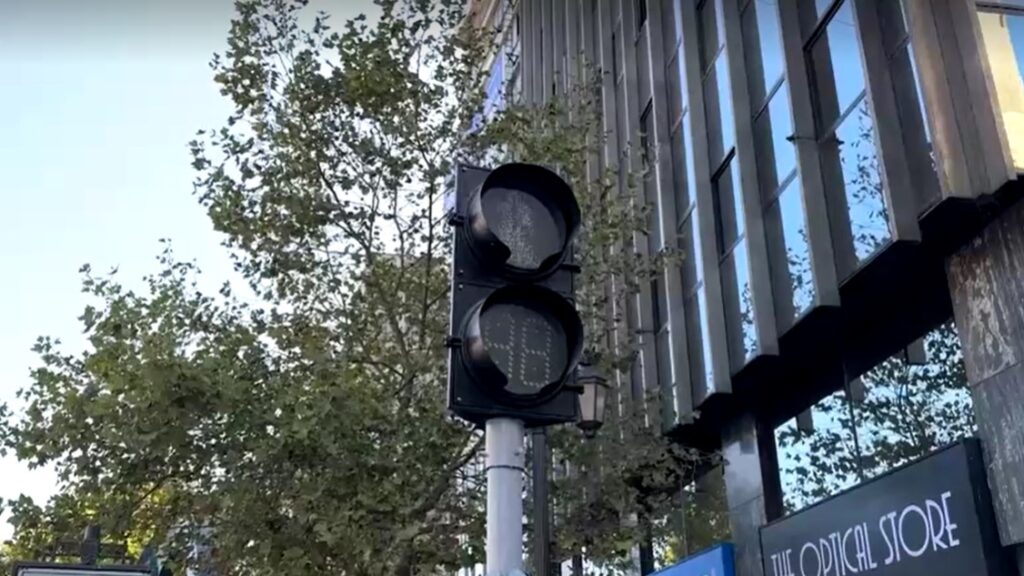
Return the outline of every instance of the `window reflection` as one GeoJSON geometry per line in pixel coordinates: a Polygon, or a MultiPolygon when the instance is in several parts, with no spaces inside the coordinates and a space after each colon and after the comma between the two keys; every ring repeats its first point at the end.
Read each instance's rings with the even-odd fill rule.
{"type": "Polygon", "coordinates": [[[815,0],[815,6],[817,11],[817,15],[819,18],[825,15],[825,14],[834,2],[834,0],[815,0]]]}
{"type": "Polygon", "coordinates": [[[908,364],[902,350],[851,382],[848,392],[842,389],[823,399],[810,409],[813,425],[799,428],[793,420],[776,430],[780,476],[787,512],[793,512],[833,495],[844,489],[877,476],[956,441],[976,434],[973,404],[963,365],[961,346],[954,327],[950,322],[925,336],[927,356],[923,364],[908,364]]]}
{"type": "Polygon", "coordinates": [[[1006,16],[1006,25],[1012,44],[1019,75],[1024,76],[1024,13],[1018,13],[1006,16]]]}
{"type": "Polygon", "coordinates": [[[682,82],[683,72],[680,67],[682,64],[680,58],[676,58],[669,66],[666,75],[667,86],[669,95],[668,102],[669,118],[673,124],[679,119],[686,104],[685,98],[683,97],[682,82]]]}
{"type": "Polygon", "coordinates": [[[660,388],[667,396],[663,401],[663,420],[667,425],[675,421],[675,409],[677,405],[677,384],[673,378],[670,345],[670,333],[668,327],[664,326],[658,332],[656,336],[656,354],[658,378],[661,384],[660,388]]]}
{"type": "Polygon", "coordinates": [[[776,287],[780,291],[778,319],[783,328],[790,326],[792,322],[809,309],[814,300],[815,292],[810,262],[810,251],[799,179],[792,178],[768,210],[766,218],[766,228],[768,232],[772,275],[782,275],[782,279],[776,279],[776,287]]]}
{"type": "Polygon", "coordinates": [[[897,104],[904,146],[906,150],[919,212],[923,212],[939,200],[940,195],[936,171],[936,166],[925,107],[911,41],[903,2],[881,2],[876,5],[897,104]]]}
{"type": "Polygon", "coordinates": [[[784,84],[772,98],[767,108],[755,121],[755,136],[759,150],[759,175],[763,195],[769,200],[774,196],[780,186],[796,168],[796,153],[794,145],[788,138],[793,134],[792,117],[788,96],[784,84]]]}
{"type": "Polygon", "coordinates": [[[746,259],[746,244],[739,162],[735,153],[735,123],[732,88],[729,76],[729,55],[724,46],[724,21],[719,0],[707,0],[700,8],[699,26],[703,71],[703,90],[707,120],[707,140],[710,164],[709,169],[713,175],[712,190],[714,215],[720,260],[718,264],[723,277],[723,303],[727,311],[735,310],[727,330],[729,339],[740,343],[730,347],[729,357],[737,371],[757,348],[756,335],[752,328],[754,315],[749,295],[749,272],[746,259]]]}
{"type": "Polygon", "coordinates": [[[937,202],[940,198],[939,184],[936,175],[937,165],[915,63],[912,45],[908,42],[891,57],[891,67],[904,143],[907,153],[917,199],[918,211],[922,213],[937,202]]]}
{"type": "Polygon", "coordinates": [[[723,283],[726,306],[726,318],[728,325],[730,357],[734,371],[740,368],[757,352],[757,343],[746,247],[745,243],[739,243],[722,265],[723,283]]]}
{"type": "Polygon", "coordinates": [[[823,166],[829,201],[845,208],[847,222],[833,222],[833,228],[842,272],[847,275],[891,239],[878,159],[875,146],[874,129],[865,89],[864,70],[850,2],[846,1],[840,6],[822,34],[815,42],[810,51],[815,79],[815,98],[823,166]]]}
{"type": "Polygon", "coordinates": [[[714,60],[724,43],[724,19],[720,17],[719,0],[705,0],[699,8],[699,32],[700,58],[702,71],[706,71],[714,60]]]}
{"type": "Polygon", "coordinates": [[[1024,82],[1024,10],[1007,8],[990,12],[986,11],[979,12],[978,18],[990,66],[992,70],[999,107],[1005,125],[1012,158],[1018,172],[1024,171],[1024,82]]]}
{"type": "Polygon", "coordinates": [[[888,242],[891,237],[886,206],[884,200],[880,167],[874,142],[874,131],[867,100],[863,99],[858,107],[840,124],[832,138],[832,145],[825,148],[838,155],[841,170],[842,186],[849,216],[854,252],[858,261],[863,261],[888,242]]]}
{"type": "Polygon", "coordinates": [[[865,89],[864,69],[860,47],[853,18],[851,2],[846,1],[828,24],[826,31],[814,44],[811,51],[817,94],[819,125],[821,129],[826,130],[832,127],[838,118],[858,100],[865,89]]]}
{"type": "Polygon", "coordinates": [[[740,190],[739,163],[736,157],[732,156],[714,184],[714,193],[719,247],[722,252],[721,270],[723,282],[723,296],[725,305],[730,356],[733,370],[739,370],[756,353],[758,346],[754,324],[755,317],[751,295],[746,240],[744,236],[742,201],[740,190]]]}
{"type": "Polygon", "coordinates": [[[694,392],[697,398],[705,397],[714,391],[713,387],[714,379],[710,347],[706,344],[710,342],[709,331],[709,319],[707,315],[707,306],[705,290],[702,286],[685,301],[684,308],[689,356],[691,378],[694,384],[694,392]]]}
{"type": "MultiPolygon", "coordinates": [[[[918,106],[918,111],[922,119],[926,119],[927,115],[921,87],[921,83],[914,55],[913,46],[908,43],[905,50],[905,60],[909,63],[913,79],[914,91],[918,106]]],[[[929,148],[931,151],[931,144],[932,139],[929,126],[926,120],[922,124],[925,139],[929,144],[929,148]]],[[[933,168],[934,168],[934,152],[931,152],[933,168]]]]}
{"type": "Polygon", "coordinates": [[[742,23],[747,65],[751,73],[750,91],[752,105],[758,109],[782,77],[784,69],[784,60],[778,16],[778,0],[753,0],[744,8],[742,23]]]}
{"type": "MultiPolygon", "coordinates": [[[[682,2],[673,2],[675,35],[678,42],[674,59],[669,60],[667,74],[674,77],[669,82],[672,100],[678,99],[678,125],[675,115],[671,119],[673,124],[671,142],[677,200],[677,220],[679,224],[679,241],[682,251],[681,267],[686,346],[688,350],[689,365],[677,369],[688,369],[694,395],[700,400],[714,391],[714,376],[712,367],[706,297],[704,288],[702,243],[699,231],[699,210],[711,210],[713,207],[697,206],[695,193],[696,183],[694,151],[694,138],[688,106],[686,72],[684,65],[682,34],[682,2]]],[[[719,17],[720,0],[707,0],[699,6],[698,43],[702,73],[718,59],[724,61],[720,56],[724,35],[722,23],[719,17]]],[[[718,103],[718,97],[730,98],[726,76],[724,90],[714,78],[709,84],[718,103]]],[[[716,110],[715,115],[708,119],[709,124],[715,123],[721,112],[716,110]]],[[[658,347],[669,347],[667,342],[662,342],[659,334],[658,347]]]]}
{"type": "Polygon", "coordinates": [[[699,257],[700,240],[695,212],[691,212],[690,217],[685,220],[680,233],[681,246],[684,256],[680,264],[682,271],[682,290],[687,293],[694,289],[702,279],[702,272],[699,267],[701,261],[699,257]]]}
{"type": "Polygon", "coordinates": [[[748,59],[760,64],[748,70],[752,92],[752,108],[759,184],[765,212],[765,222],[770,264],[779,328],[785,330],[812,305],[816,294],[811,271],[806,219],[797,167],[796,148],[790,138],[794,134],[792,112],[784,71],[777,0],[758,0],[749,3],[743,14],[745,47],[749,55],[748,59]]]}
{"type": "Polygon", "coordinates": [[[714,186],[714,195],[719,247],[723,254],[727,253],[737,241],[743,236],[744,230],[742,207],[742,199],[740,193],[739,164],[735,157],[730,162],[730,164],[717,179],[714,186]]]}
{"type": "Polygon", "coordinates": [[[655,365],[660,389],[665,393],[665,400],[672,399],[671,405],[663,403],[663,422],[667,425],[674,421],[674,410],[676,393],[672,370],[672,358],[669,343],[669,330],[667,317],[663,312],[665,304],[664,298],[667,293],[664,274],[659,274],[650,284],[652,301],[651,312],[655,333],[655,365]],[[672,412],[666,411],[672,406],[672,412]]]}
{"type": "Polygon", "coordinates": [[[722,161],[735,142],[735,127],[732,106],[732,94],[728,71],[728,59],[723,52],[717,59],[713,67],[708,73],[704,81],[704,90],[705,108],[708,120],[708,135],[709,153],[712,164],[716,164],[722,161]]]}
{"type": "Polygon", "coordinates": [[[671,141],[673,162],[675,163],[674,180],[676,195],[676,214],[677,222],[681,222],[688,214],[695,200],[695,196],[692,192],[692,188],[695,184],[696,180],[692,146],[688,145],[693,141],[686,136],[690,134],[690,114],[684,114],[681,125],[673,135],[671,141]]]}
{"type": "Polygon", "coordinates": [[[484,97],[480,111],[471,120],[469,129],[470,133],[478,131],[485,122],[491,120],[499,112],[505,108],[505,81],[503,53],[499,52],[493,60],[484,89],[484,97]]]}

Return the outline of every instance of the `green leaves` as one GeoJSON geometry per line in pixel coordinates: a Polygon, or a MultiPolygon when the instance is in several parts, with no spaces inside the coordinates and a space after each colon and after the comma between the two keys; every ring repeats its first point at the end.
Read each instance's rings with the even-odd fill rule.
{"type": "Polygon", "coordinates": [[[975,428],[969,387],[963,365],[959,339],[952,324],[945,324],[929,334],[926,340],[929,362],[922,366],[911,366],[898,356],[888,359],[863,376],[867,392],[864,402],[850,406],[844,393],[834,394],[815,406],[816,429],[812,435],[803,435],[794,428],[781,428],[778,437],[783,463],[783,477],[800,478],[787,496],[787,506],[792,509],[807,505],[907,462],[973,433],[975,428]]]}
{"type": "MultiPolygon", "coordinates": [[[[356,18],[335,29],[325,15],[307,13],[304,2],[257,0],[237,3],[226,52],[211,59],[214,78],[234,109],[221,128],[200,131],[189,146],[196,175],[194,191],[256,297],[241,301],[228,286],[211,295],[197,289],[198,269],[164,251],[160,269],[137,293],[124,288],[115,277],[83,269],[83,289],[93,299],[80,318],[90,345],[86,351],[64,351],[57,340],[41,338],[24,416],[3,419],[4,445],[30,464],[57,466],[63,493],[45,507],[21,502],[12,554],[33,556],[46,541],[78,533],[90,517],[114,540],[157,545],[180,566],[199,533],[217,552],[208,558],[221,574],[408,574],[454,570],[481,561],[484,505],[479,434],[444,415],[449,237],[440,202],[454,161],[518,159],[555,166],[575,188],[584,214],[584,230],[576,250],[584,271],[578,294],[592,348],[601,352],[608,373],[627,382],[636,358],[637,334],[622,312],[654,272],[670,264],[663,254],[642,256],[637,243],[648,213],[638,194],[639,173],[620,179],[615,163],[599,163],[605,139],[593,85],[540,109],[510,107],[469,138],[464,129],[481,109],[490,30],[465,28],[462,0],[379,1],[380,19],[356,18]]],[[[667,512],[685,505],[678,487],[697,456],[662,438],[651,398],[619,398],[622,409],[593,443],[583,444],[572,427],[554,432],[555,455],[572,470],[555,481],[561,549],[568,553],[586,542],[592,559],[613,567],[642,534],[665,542],[674,531],[667,512]],[[580,490],[580,473],[594,482],[580,490]]],[[[722,525],[712,517],[707,539],[722,525]]]]}

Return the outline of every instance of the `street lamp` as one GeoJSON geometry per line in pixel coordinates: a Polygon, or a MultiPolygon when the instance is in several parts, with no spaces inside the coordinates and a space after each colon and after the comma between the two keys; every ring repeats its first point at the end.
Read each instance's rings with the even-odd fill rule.
{"type": "Polygon", "coordinates": [[[583,390],[579,397],[580,419],[577,424],[587,438],[593,438],[603,425],[607,394],[609,389],[608,381],[601,372],[594,358],[588,357],[578,365],[577,374],[577,385],[583,390]]]}
{"type": "MultiPolygon", "coordinates": [[[[582,389],[579,399],[579,408],[580,418],[576,424],[583,432],[587,440],[593,439],[598,431],[603,425],[607,394],[609,389],[608,383],[598,366],[598,359],[596,355],[587,353],[578,365],[576,374],[577,386],[582,389]]],[[[584,573],[582,550],[572,555],[572,575],[580,576],[584,573]]],[[[595,480],[588,474],[584,483],[588,484],[585,494],[588,504],[592,496],[593,486],[588,485],[595,480]]]]}

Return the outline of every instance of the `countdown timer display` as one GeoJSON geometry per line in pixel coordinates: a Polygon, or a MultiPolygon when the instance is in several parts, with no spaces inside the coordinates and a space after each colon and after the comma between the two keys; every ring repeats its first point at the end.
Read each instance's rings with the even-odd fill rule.
{"type": "Polygon", "coordinates": [[[560,323],[549,314],[520,304],[502,303],[490,307],[483,312],[480,319],[483,343],[495,365],[509,379],[504,389],[510,394],[537,394],[546,386],[558,378],[569,360],[569,349],[565,332],[560,323]]]}

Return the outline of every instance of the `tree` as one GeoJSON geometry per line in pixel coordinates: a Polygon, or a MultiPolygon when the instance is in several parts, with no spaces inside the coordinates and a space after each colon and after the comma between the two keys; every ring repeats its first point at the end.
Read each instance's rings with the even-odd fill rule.
{"type": "MultiPolygon", "coordinates": [[[[41,338],[36,347],[41,363],[24,395],[29,407],[23,418],[7,418],[4,445],[32,465],[53,464],[60,474],[62,494],[47,506],[16,516],[15,552],[33,551],[46,540],[77,535],[85,517],[99,522],[108,538],[162,544],[178,563],[189,561],[184,550],[208,545],[214,552],[203,558],[224,574],[407,574],[454,569],[480,560],[483,526],[480,472],[467,464],[479,455],[480,434],[444,416],[448,233],[440,206],[453,160],[518,159],[556,166],[576,189],[585,219],[578,252],[585,270],[578,295],[592,349],[598,350],[609,373],[627,374],[634,360],[635,335],[623,327],[622,307],[663,260],[638,257],[633,237],[645,227],[646,210],[629,181],[593,161],[603,139],[590,87],[540,109],[507,108],[470,136],[463,130],[482,109],[483,62],[489,49],[489,32],[465,27],[462,0],[382,0],[374,23],[361,16],[334,30],[326,13],[309,14],[304,0],[239,1],[226,52],[211,62],[216,80],[235,108],[222,128],[202,133],[191,143],[197,194],[256,297],[242,299],[227,285],[215,296],[197,289],[198,270],[166,249],[160,256],[161,270],[138,292],[127,289],[114,274],[97,276],[84,267],[84,288],[96,301],[80,317],[90,345],[81,353],[62,352],[58,339],[41,338]]],[[[650,399],[622,400],[627,409],[594,444],[583,446],[571,429],[557,435],[559,452],[581,469],[602,469],[591,495],[600,499],[607,518],[587,531],[591,558],[612,564],[640,534],[667,535],[666,508],[694,456],[640,423],[650,399]],[[640,512],[641,524],[629,524],[628,516],[640,512]]],[[[590,520],[563,523],[562,543],[590,520]]],[[[572,502],[573,491],[558,488],[563,502],[572,502]]]]}
{"type": "Polygon", "coordinates": [[[969,387],[963,365],[959,339],[954,326],[948,323],[929,334],[925,340],[929,361],[923,366],[910,366],[900,354],[888,359],[862,377],[867,393],[862,402],[851,403],[844,392],[833,394],[814,407],[818,427],[809,435],[788,426],[778,432],[783,477],[799,478],[786,498],[787,509],[795,510],[924,455],[961,438],[973,435],[975,428],[969,387]]]}

